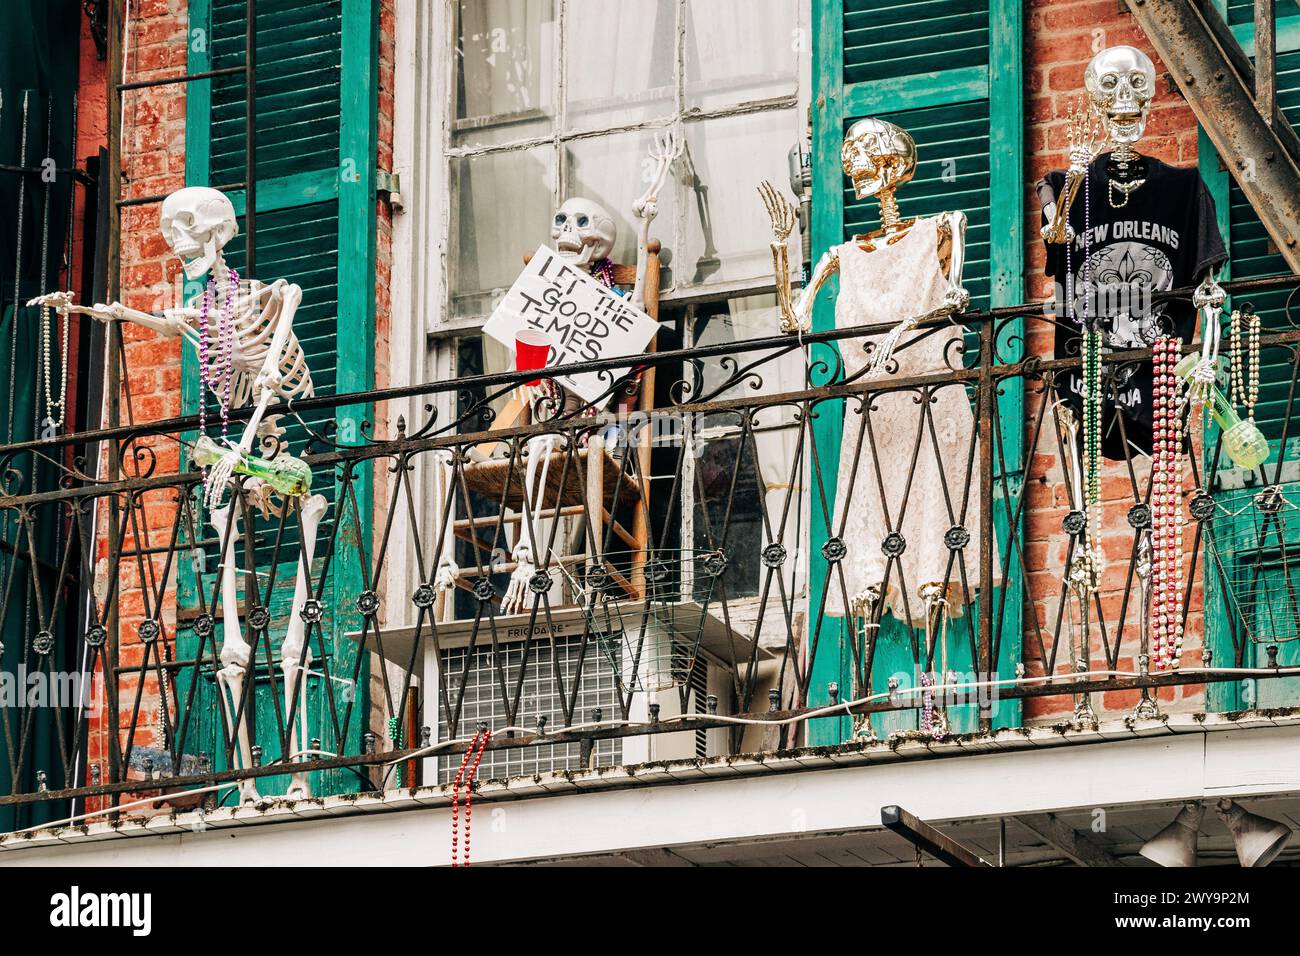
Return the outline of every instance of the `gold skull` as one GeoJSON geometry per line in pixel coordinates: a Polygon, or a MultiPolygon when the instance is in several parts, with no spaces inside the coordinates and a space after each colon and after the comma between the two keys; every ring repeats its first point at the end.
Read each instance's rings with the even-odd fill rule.
{"type": "Polygon", "coordinates": [[[909,181],[915,173],[916,157],[915,142],[905,130],[889,122],[872,118],[855,121],[846,132],[841,153],[844,172],[852,180],[856,198],[861,199],[886,191],[891,191],[909,181]]]}

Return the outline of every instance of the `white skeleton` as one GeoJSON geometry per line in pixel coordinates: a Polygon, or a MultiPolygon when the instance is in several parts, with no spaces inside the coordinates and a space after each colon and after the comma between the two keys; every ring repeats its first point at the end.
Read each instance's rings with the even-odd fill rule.
{"type": "MultiPolygon", "coordinates": [[[[233,409],[257,403],[238,443],[227,450],[209,477],[211,524],[224,545],[220,564],[223,634],[218,685],[230,697],[226,710],[227,730],[238,737],[239,758],[246,769],[253,765],[246,715],[240,715],[237,731],[232,726],[241,705],[252,649],[242,633],[238,614],[237,575],[234,545],[239,533],[232,473],[241,456],[252,453],[255,445],[264,458],[275,454],[285,430],[266,411],[273,401],[311,397],[315,392],[303,350],[291,327],[303,290],[281,279],[267,285],[254,280],[241,280],[234,304],[231,399],[233,409]],[[230,503],[219,507],[225,488],[231,488],[230,503]]],[[[209,316],[207,352],[214,360],[219,350],[217,320],[229,297],[230,272],[221,250],[238,234],[235,210],[224,193],[205,187],[187,187],[168,195],[161,208],[160,228],[173,254],[182,260],[187,278],[197,279],[210,272],[216,297],[209,316]]],[[[328,503],[322,495],[305,494],[298,499],[303,549],[296,577],[293,607],[281,651],[286,713],[295,712],[292,761],[300,760],[307,750],[307,680],[313,654],[306,642],[302,610],[310,595],[306,570],[312,565],[318,526],[328,503]]],[[[74,311],[104,321],[130,321],[169,337],[180,336],[199,353],[203,335],[198,308],[165,309],[162,318],[118,304],[73,305],[71,292],[57,292],[33,300],[32,305],[49,305],[65,315],[74,311]]],[[[247,498],[265,513],[281,513],[285,503],[273,502],[274,490],[257,478],[244,479],[247,498]]],[[[293,773],[287,796],[298,799],[311,796],[307,774],[293,773]]],[[[251,778],[240,783],[241,803],[248,806],[261,800],[251,778]]]]}
{"type": "MultiPolygon", "coordinates": [[[[538,553],[534,517],[541,509],[550,457],[558,438],[551,433],[530,438],[527,444],[524,514],[520,537],[510,556],[515,564],[502,604],[503,615],[523,612],[528,583],[536,570],[535,557],[538,553]]],[[[609,257],[617,239],[617,222],[601,204],[589,199],[576,197],[566,200],[557,210],[552,222],[551,237],[557,253],[575,265],[588,266],[609,257]]],[[[684,152],[684,140],[676,130],[671,130],[653,140],[649,150],[653,170],[648,187],[632,205],[633,216],[637,221],[636,279],[628,302],[637,309],[644,309],[650,226],[657,215],[659,194],[666,183],[671,165],[684,152]]]]}

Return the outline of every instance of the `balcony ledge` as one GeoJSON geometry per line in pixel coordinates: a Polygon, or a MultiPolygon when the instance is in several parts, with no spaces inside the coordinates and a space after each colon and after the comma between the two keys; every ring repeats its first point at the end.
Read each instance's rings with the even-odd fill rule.
{"type": "MultiPolygon", "coordinates": [[[[598,768],[485,782],[476,792],[474,804],[495,821],[498,807],[505,807],[506,827],[480,824],[475,833],[475,863],[517,862],[704,842],[771,839],[788,834],[791,807],[803,807],[808,833],[879,828],[879,806],[899,802],[929,821],[957,821],[1093,807],[1147,806],[1221,797],[1268,797],[1300,793],[1300,757],[1283,760],[1278,755],[1300,754],[1300,708],[1220,714],[1174,714],[1156,721],[1108,720],[1093,731],[1064,724],[1000,730],[987,736],[965,735],[942,741],[884,741],[705,759],[598,768]],[[641,821],[627,827],[629,812],[641,821]]],[[[194,811],[0,835],[0,865],[185,863],[219,865],[229,844],[214,837],[259,834],[241,845],[240,862],[429,863],[448,846],[452,792],[448,785],[290,801],[272,798],[259,808],[224,808],[200,815],[194,811]]]]}

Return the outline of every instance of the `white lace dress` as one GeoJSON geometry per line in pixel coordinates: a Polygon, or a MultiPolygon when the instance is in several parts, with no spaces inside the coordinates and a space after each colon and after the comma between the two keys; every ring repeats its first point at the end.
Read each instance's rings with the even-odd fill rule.
{"type": "MultiPolygon", "coordinates": [[[[980,539],[979,450],[971,401],[965,387],[953,383],[931,391],[924,405],[920,388],[872,395],[869,412],[853,398],[846,402],[832,534],[841,534],[846,550],[842,565],[844,584],[834,570],[826,595],[826,614],[845,617],[844,605],[871,584],[884,585],[887,606],[896,618],[920,627],[925,624],[925,605],[918,591],[923,585],[943,583],[950,616],[962,615],[966,599],[974,600],[980,577],[980,539]],[[966,545],[955,551],[947,545],[967,537],[966,545]]],[[[919,219],[901,239],[868,252],[852,241],[838,248],[840,281],[836,309],[836,328],[896,322],[938,308],[951,285],[938,258],[939,218],[919,219]]],[[[893,356],[898,369],[879,374],[879,380],[947,371],[961,366],[963,330],[953,325],[937,329],[919,329],[904,335],[893,356]]],[[[859,372],[870,358],[865,346],[884,336],[839,342],[847,376],[859,372]]]]}

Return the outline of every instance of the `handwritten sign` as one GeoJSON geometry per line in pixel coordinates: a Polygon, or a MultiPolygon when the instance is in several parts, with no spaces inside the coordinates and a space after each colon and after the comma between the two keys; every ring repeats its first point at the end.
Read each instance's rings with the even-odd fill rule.
{"type": "MultiPolygon", "coordinates": [[[[535,329],[549,336],[551,345],[547,368],[642,353],[659,327],[657,322],[616,293],[594,279],[581,267],[575,266],[544,245],[539,248],[483,327],[484,333],[514,351],[517,333],[525,329],[535,329]]],[[[557,381],[587,401],[597,401],[625,371],[616,370],[557,376],[557,381]]]]}

